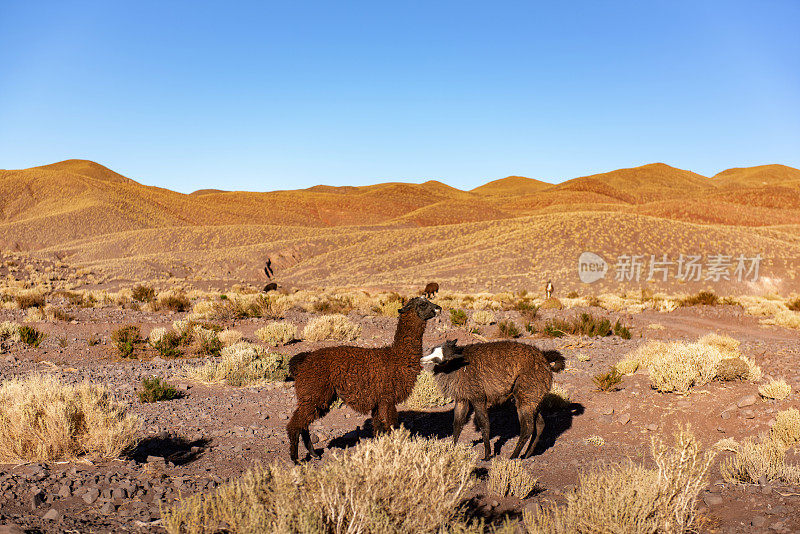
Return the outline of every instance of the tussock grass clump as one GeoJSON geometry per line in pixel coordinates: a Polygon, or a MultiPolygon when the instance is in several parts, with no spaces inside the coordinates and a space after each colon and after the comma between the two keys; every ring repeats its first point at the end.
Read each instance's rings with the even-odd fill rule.
{"type": "Polygon", "coordinates": [[[198,354],[209,356],[219,356],[223,347],[223,343],[219,338],[219,333],[218,328],[209,328],[199,325],[194,325],[193,331],[193,338],[197,341],[199,345],[197,349],[198,354]]]}
{"type": "Polygon", "coordinates": [[[157,309],[167,309],[176,312],[183,312],[188,311],[191,307],[191,303],[186,294],[182,291],[169,291],[158,295],[157,303],[157,309]]]}
{"type": "Polygon", "coordinates": [[[800,312],[800,297],[796,297],[794,298],[789,300],[786,305],[789,310],[791,311],[800,312]]]}
{"type": "Polygon", "coordinates": [[[0,325],[0,340],[4,340],[8,339],[14,342],[17,341],[21,341],[20,332],[20,325],[16,323],[9,321],[3,321],[0,325]]]}
{"type": "Polygon", "coordinates": [[[141,389],[138,393],[139,400],[143,403],[148,403],[171,400],[178,396],[178,390],[171,385],[157,377],[143,379],[141,389]]]}
{"type": "Polygon", "coordinates": [[[604,392],[613,391],[618,391],[620,388],[619,384],[622,382],[622,375],[615,366],[609,372],[600,374],[593,377],[593,381],[599,390],[604,392]]]}
{"type": "Polygon", "coordinates": [[[618,320],[612,325],[609,319],[598,317],[588,313],[582,313],[578,316],[569,320],[557,319],[551,319],[545,323],[540,332],[550,337],[562,337],[565,335],[581,335],[595,337],[603,337],[612,335],[616,335],[625,339],[631,339],[631,331],[618,320]]]}
{"type": "Polygon", "coordinates": [[[741,367],[741,363],[726,361],[730,359],[737,359],[747,366],[747,372],[741,378],[752,381],[759,380],[761,376],[761,369],[750,359],[739,353],[739,342],[731,337],[710,334],[701,338],[695,343],[651,341],[639,347],[614,367],[628,375],[641,367],[649,370],[652,387],[663,392],[688,393],[691,387],[705,384],[713,380],[729,379],[731,374],[740,374],[736,369],[741,367]]]}
{"type": "Polygon", "coordinates": [[[718,304],[720,301],[719,297],[714,293],[710,291],[701,291],[696,294],[688,296],[679,301],[680,306],[688,306],[705,305],[712,306],[718,304]]]}
{"type": "Polygon", "coordinates": [[[792,390],[791,386],[783,380],[778,380],[770,379],[770,381],[760,386],[758,390],[760,395],[765,398],[779,400],[784,399],[790,395],[792,390]]]}
{"type": "Polygon", "coordinates": [[[800,329],[800,312],[785,310],[779,310],[772,318],[760,320],[762,324],[774,325],[792,329],[800,329]]]}
{"type": "Polygon", "coordinates": [[[355,304],[353,296],[348,294],[326,294],[321,296],[314,298],[310,304],[308,311],[321,314],[337,314],[346,315],[355,308],[355,304]]]}
{"type": "Polygon", "coordinates": [[[131,296],[135,301],[142,302],[152,302],[155,298],[155,291],[152,287],[144,285],[138,285],[132,288],[131,296]]]}
{"type": "Polygon", "coordinates": [[[498,323],[498,337],[509,338],[517,338],[521,336],[521,331],[513,321],[509,320],[505,320],[498,323]]]}
{"type": "Polygon", "coordinates": [[[548,310],[552,309],[559,310],[563,309],[563,305],[561,301],[555,297],[551,297],[543,302],[539,308],[543,310],[548,310]]]}
{"type": "Polygon", "coordinates": [[[387,298],[381,298],[378,303],[372,307],[372,311],[378,315],[390,317],[399,317],[399,310],[403,305],[403,300],[399,295],[395,294],[387,298]]]}
{"type": "Polygon", "coordinates": [[[406,534],[452,532],[483,532],[483,524],[471,528],[461,516],[459,506],[474,484],[475,454],[465,445],[456,446],[433,439],[412,438],[406,430],[398,430],[341,453],[334,452],[324,464],[317,466],[309,464],[292,468],[277,464],[259,467],[205,495],[194,496],[163,512],[163,524],[170,534],[197,534],[217,531],[223,526],[232,533],[267,532],[282,534],[305,532],[406,534]]]}
{"type": "Polygon", "coordinates": [[[785,484],[800,484],[800,466],[786,464],[785,459],[786,450],[783,442],[769,435],[764,435],[757,439],[749,438],[740,443],[733,456],[724,460],[720,467],[721,474],[726,481],[734,483],[757,484],[764,482],[780,481],[785,484]]]}
{"type": "Polygon", "coordinates": [[[538,313],[539,306],[534,303],[531,299],[523,298],[515,302],[514,307],[522,316],[522,317],[528,321],[533,321],[538,313]]]}
{"type": "Polygon", "coordinates": [[[140,333],[139,327],[134,325],[122,327],[112,333],[111,339],[115,346],[119,355],[124,358],[133,358],[137,347],[144,342],[140,333]]]}
{"type": "Polygon", "coordinates": [[[19,308],[25,310],[31,308],[40,308],[44,307],[46,302],[45,297],[42,293],[35,291],[30,291],[24,293],[18,294],[15,298],[16,303],[19,308]]]}
{"type": "Polygon", "coordinates": [[[270,323],[256,331],[255,334],[260,340],[273,346],[280,344],[285,344],[297,339],[297,329],[295,325],[291,323],[283,321],[270,323]]]}
{"type": "Polygon", "coordinates": [[[289,357],[278,353],[270,353],[262,347],[245,342],[240,342],[221,350],[221,359],[186,369],[186,376],[190,379],[208,383],[225,383],[231,386],[243,386],[257,384],[272,381],[284,381],[288,376],[288,367],[289,357]]]}
{"type": "Polygon", "coordinates": [[[412,409],[425,409],[448,405],[453,400],[443,395],[431,371],[423,370],[418,376],[411,394],[405,402],[406,406],[412,409]]]}
{"type": "Polygon", "coordinates": [[[183,357],[184,353],[182,347],[188,344],[188,338],[174,331],[167,331],[154,343],[152,345],[157,351],[160,357],[166,359],[183,357]]]}
{"type": "Polygon", "coordinates": [[[786,448],[796,445],[800,440],[800,412],[795,408],[791,408],[780,412],[776,415],[775,422],[770,430],[770,436],[784,444],[786,448]]]}
{"type": "Polygon", "coordinates": [[[45,339],[46,335],[35,328],[31,326],[20,326],[18,330],[19,339],[26,344],[32,347],[38,347],[43,340],[45,339]]]}
{"type": "Polygon", "coordinates": [[[536,488],[538,479],[532,476],[524,467],[523,461],[516,459],[495,458],[491,462],[488,473],[488,477],[487,486],[490,491],[500,496],[505,497],[510,495],[522,499],[527,498],[536,488]]]}
{"type": "Polygon", "coordinates": [[[687,431],[681,431],[676,435],[675,446],[669,447],[655,437],[650,448],[657,468],[650,469],[631,463],[621,466],[602,464],[580,474],[577,487],[566,494],[567,505],[536,512],[524,511],[522,520],[530,532],[554,534],[612,532],[648,533],[657,532],[685,532],[693,530],[696,519],[695,505],[700,491],[706,486],[708,470],[716,454],[713,450],[704,452],[692,434],[687,431]]]}
{"type": "Polygon", "coordinates": [[[227,329],[220,332],[217,337],[224,346],[227,346],[235,344],[242,340],[243,334],[236,330],[231,330],[227,329]]]}
{"type": "Polygon", "coordinates": [[[493,312],[489,310],[478,310],[473,313],[472,318],[472,322],[477,325],[487,325],[491,324],[495,322],[495,316],[493,312]]]}
{"type": "Polygon", "coordinates": [[[450,314],[451,324],[455,326],[462,326],[466,325],[468,317],[465,311],[461,309],[450,309],[450,314]]]}
{"type": "Polygon", "coordinates": [[[233,293],[229,295],[221,295],[219,301],[200,301],[194,307],[190,318],[197,320],[221,320],[225,321],[253,317],[264,317],[272,319],[280,319],[290,307],[290,301],[282,295],[271,294],[267,295],[261,294],[241,294],[233,293]]]}
{"type": "Polygon", "coordinates": [[[111,395],[105,388],[87,382],[76,386],[64,385],[52,376],[33,375],[24,379],[4,381],[0,387],[0,462],[35,462],[69,460],[85,454],[98,455],[107,458],[117,457],[135,444],[139,423],[137,417],[127,414],[124,406],[114,401],[111,395]]]}
{"type": "Polygon", "coordinates": [[[73,320],[75,316],[73,316],[61,308],[56,306],[51,306],[49,305],[44,308],[44,314],[48,320],[55,322],[59,321],[68,322],[73,320]]]}
{"type": "Polygon", "coordinates": [[[302,335],[303,339],[310,341],[332,340],[345,341],[353,341],[361,335],[362,327],[352,322],[344,315],[335,314],[333,315],[326,315],[311,319],[305,327],[302,335]]]}

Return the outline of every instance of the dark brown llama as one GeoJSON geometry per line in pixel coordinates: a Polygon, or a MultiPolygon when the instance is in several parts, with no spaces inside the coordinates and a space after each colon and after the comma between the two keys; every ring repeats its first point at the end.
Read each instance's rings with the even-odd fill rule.
{"type": "Polygon", "coordinates": [[[372,415],[373,427],[376,433],[386,431],[397,425],[396,404],[404,401],[410,394],[421,370],[422,338],[428,320],[434,317],[442,308],[420,297],[416,297],[399,309],[399,320],[392,345],[378,348],[347,346],[328,347],[298,354],[291,358],[289,368],[294,384],[298,404],[287,426],[291,461],[298,462],[298,437],[302,435],[304,445],[312,457],[320,457],[312,447],[308,428],[311,422],[325,414],[337,396],[346,404],[358,412],[372,415]]]}
{"type": "Polygon", "coordinates": [[[431,298],[436,295],[439,289],[439,285],[435,282],[430,282],[425,286],[423,294],[427,298],[431,298]]]}
{"type": "Polygon", "coordinates": [[[454,410],[453,439],[456,444],[467,420],[471,403],[475,412],[475,420],[481,430],[485,451],[485,461],[491,457],[490,438],[489,407],[503,403],[513,396],[515,400],[520,426],[520,435],[511,458],[518,458],[526,441],[531,440],[522,458],[527,458],[531,456],[543,432],[544,420],[540,412],[540,404],[551,388],[554,373],[564,369],[564,358],[554,351],[543,352],[533,346],[517,342],[503,341],[473,344],[458,347],[453,339],[434,349],[431,354],[422,358],[423,363],[434,362],[434,375],[443,393],[456,401],[454,410]]]}
{"type": "Polygon", "coordinates": [[[276,282],[270,282],[264,286],[263,292],[268,292],[277,290],[279,286],[276,282]]]}

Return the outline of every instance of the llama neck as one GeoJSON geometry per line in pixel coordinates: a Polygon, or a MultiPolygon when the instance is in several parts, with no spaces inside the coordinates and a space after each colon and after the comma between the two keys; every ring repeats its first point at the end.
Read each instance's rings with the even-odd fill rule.
{"type": "Polygon", "coordinates": [[[393,351],[397,354],[406,358],[419,360],[422,355],[422,339],[427,322],[419,318],[415,312],[411,311],[400,315],[397,328],[392,346],[393,351]]]}

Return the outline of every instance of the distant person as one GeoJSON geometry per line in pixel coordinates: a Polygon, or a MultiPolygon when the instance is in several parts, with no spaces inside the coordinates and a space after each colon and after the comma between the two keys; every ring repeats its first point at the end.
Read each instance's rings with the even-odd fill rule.
{"type": "Polygon", "coordinates": [[[552,281],[548,280],[545,290],[546,298],[547,299],[551,298],[554,290],[554,287],[552,281]]]}

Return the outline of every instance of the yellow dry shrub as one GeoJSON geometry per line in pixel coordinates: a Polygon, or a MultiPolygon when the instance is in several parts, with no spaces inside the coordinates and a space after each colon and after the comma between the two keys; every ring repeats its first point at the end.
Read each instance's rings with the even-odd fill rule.
{"type": "Polygon", "coordinates": [[[748,314],[758,316],[771,316],[787,309],[784,303],[777,299],[761,296],[744,295],[736,298],[737,302],[743,307],[748,314]]]}
{"type": "Polygon", "coordinates": [[[472,322],[477,325],[487,325],[491,324],[495,322],[495,317],[494,313],[488,310],[478,310],[473,313],[472,318],[472,322]]]}
{"type": "Polygon", "coordinates": [[[508,459],[499,457],[492,460],[489,468],[487,486],[490,491],[500,496],[505,497],[509,495],[523,499],[529,496],[536,488],[538,479],[532,476],[524,467],[524,461],[517,459],[508,459]]]}
{"type": "Polygon", "coordinates": [[[198,534],[217,531],[221,528],[233,533],[269,532],[278,534],[301,533],[324,533],[404,534],[457,532],[476,534],[483,531],[483,524],[468,525],[462,518],[459,507],[474,484],[475,455],[468,446],[452,444],[434,439],[412,438],[406,430],[401,429],[365,442],[343,452],[335,452],[321,465],[308,464],[290,468],[280,464],[256,467],[237,480],[227,483],[206,495],[196,495],[163,512],[163,525],[170,534],[198,534]]]}
{"type": "Polygon", "coordinates": [[[227,346],[235,344],[242,340],[243,335],[240,331],[227,329],[218,334],[218,338],[223,345],[227,346]]]}
{"type": "Polygon", "coordinates": [[[329,340],[348,341],[352,341],[356,339],[361,335],[362,327],[350,321],[346,316],[339,314],[334,314],[312,318],[307,324],[303,330],[302,336],[304,340],[313,341],[329,340]]]}
{"type": "Polygon", "coordinates": [[[790,385],[786,383],[783,379],[777,381],[771,378],[768,383],[761,385],[758,390],[760,395],[765,398],[780,400],[787,398],[791,393],[792,389],[790,385]]]}
{"type": "Polygon", "coordinates": [[[37,307],[32,307],[27,309],[27,312],[23,322],[27,323],[34,322],[41,322],[45,320],[45,315],[42,309],[37,307]]]}
{"type": "Polygon", "coordinates": [[[148,336],[148,340],[150,344],[155,346],[168,332],[167,328],[161,327],[156,328],[152,329],[148,336]]]}
{"type": "Polygon", "coordinates": [[[190,379],[208,383],[224,383],[231,386],[244,386],[273,381],[284,381],[288,376],[288,356],[276,353],[270,353],[263,347],[245,342],[241,342],[223,348],[219,359],[209,361],[199,366],[191,366],[184,369],[185,375],[190,379]]]}
{"type": "Polygon", "coordinates": [[[424,370],[418,375],[414,386],[410,395],[404,404],[409,408],[418,410],[448,405],[453,400],[443,395],[436,381],[432,372],[424,370]]]}
{"type": "Polygon", "coordinates": [[[4,381],[0,387],[0,462],[45,462],[73,459],[86,453],[107,458],[117,457],[135,444],[140,421],[134,416],[127,414],[125,406],[114,401],[111,394],[103,387],[86,382],[77,386],[65,385],[52,376],[44,375],[33,375],[24,379],[4,381]]]}
{"type": "Polygon", "coordinates": [[[786,464],[785,459],[786,450],[783,442],[769,435],[755,439],[750,437],[739,444],[733,456],[724,460],[719,467],[725,481],[736,483],[755,484],[763,482],[779,481],[786,484],[800,484],[800,466],[786,464]]]}
{"type": "Polygon", "coordinates": [[[703,452],[700,445],[688,431],[679,431],[674,447],[665,446],[658,438],[653,438],[651,450],[656,464],[655,470],[629,463],[621,466],[602,464],[580,474],[577,487],[566,494],[566,505],[536,512],[524,511],[523,516],[524,525],[533,533],[572,534],[622,533],[687,532],[694,528],[696,516],[695,505],[700,491],[706,486],[708,470],[715,456],[714,450],[703,452]]]}
{"type": "Polygon", "coordinates": [[[792,329],[800,329],[800,312],[798,312],[787,310],[780,310],[771,318],[759,321],[763,324],[774,325],[792,329]]]}
{"type": "Polygon", "coordinates": [[[775,422],[770,430],[770,436],[776,440],[782,443],[788,448],[797,444],[800,439],[800,412],[795,408],[788,408],[790,409],[781,411],[776,415],[775,422]]]}
{"type": "Polygon", "coordinates": [[[273,346],[280,344],[285,344],[297,338],[297,329],[295,325],[289,322],[282,321],[270,323],[259,329],[255,333],[256,337],[262,341],[273,346]]]}
{"type": "Polygon", "coordinates": [[[20,325],[17,323],[9,321],[5,321],[0,324],[0,340],[10,339],[10,341],[17,342],[21,340],[19,331],[20,325]]]}

